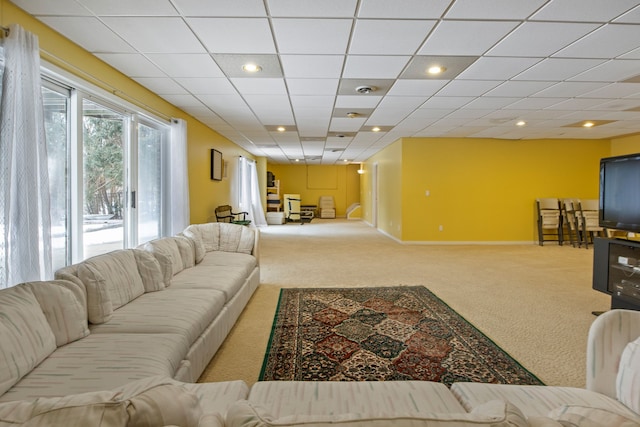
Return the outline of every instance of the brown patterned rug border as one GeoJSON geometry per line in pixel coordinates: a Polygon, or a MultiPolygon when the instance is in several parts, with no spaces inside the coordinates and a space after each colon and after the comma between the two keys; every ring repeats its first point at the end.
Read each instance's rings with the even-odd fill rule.
{"type": "Polygon", "coordinates": [[[344,381],[422,380],[441,382],[449,386],[455,382],[477,382],[511,384],[544,385],[541,381],[490,339],[424,286],[395,286],[363,288],[282,288],[259,380],[344,381]]]}

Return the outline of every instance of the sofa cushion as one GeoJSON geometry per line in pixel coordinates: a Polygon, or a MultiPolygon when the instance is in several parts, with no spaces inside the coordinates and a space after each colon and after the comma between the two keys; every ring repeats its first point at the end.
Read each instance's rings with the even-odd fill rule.
{"type": "Polygon", "coordinates": [[[171,271],[171,276],[174,276],[185,268],[175,237],[165,237],[163,238],[154,240],[147,243],[143,246],[144,250],[151,252],[158,258],[158,254],[160,256],[158,260],[162,265],[163,270],[167,268],[167,261],[170,261],[171,271]]]}
{"type": "Polygon", "coordinates": [[[252,255],[240,253],[216,251],[217,252],[209,252],[199,265],[202,266],[217,266],[240,267],[244,270],[244,275],[249,276],[253,270],[257,267],[257,259],[252,255]]]}
{"type": "Polygon", "coordinates": [[[22,284],[10,288],[4,289],[0,293],[0,367],[0,394],[4,393],[19,381],[35,367],[51,354],[56,348],[56,338],[36,298],[28,285],[22,284]]]}
{"type": "Polygon", "coordinates": [[[90,265],[82,263],[77,268],[78,277],[84,285],[87,292],[87,302],[88,320],[90,323],[97,324],[108,322],[112,315],[113,311],[113,305],[106,286],[106,282],[100,273],[90,265]]]}
{"type": "Polygon", "coordinates": [[[85,337],[89,334],[87,316],[86,297],[84,288],[72,282],[61,280],[33,282],[27,284],[35,296],[55,336],[58,347],[85,337]]]}
{"type": "Polygon", "coordinates": [[[199,289],[216,290],[222,292],[225,297],[225,303],[230,301],[238,292],[242,287],[246,281],[247,275],[242,267],[224,266],[206,266],[202,263],[196,267],[185,270],[175,277],[172,282],[172,288],[181,289],[199,289]]]}
{"type": "Polygon", "coordinates": [[[164,277],[158,260],[148,251],[133,249],[134,256],[138,269],[138,271],[141,277],[145,292],[153,292],[161,290],[165,288],[164,277]]]}
{"type": "Polygon", "coordinates": [[[585,389],[569,387],[520,385],[491,384],[477,383],[454,383],[450,390],[462,404],[467,411],[488,401],[498,399],[508,401],[514,404],[528,417],[546,417],[549,411],[563,405],[577,405],[608,410],[624,416],[633,416],[633,412],[624,405],[616,400],[605,395],[585,389]]]}
{"type": "Polygon", "coordinates": [[[196,264],[200,263],[204,258],[207,252],[199,230],[196,226],[190,226],[184,230],[182,234],[193,242],[195,254],[195,260],[196,264]]]}
{"type": "Polygon", "coordinates": [[[135,333],[172,333],[181,335],[186,338],[189,345],[193,344],[196,340],[221,312],[225,302],[224,293],[208,289],[174,289],[173,286],[162,291],[144,294],[131,303],[124,306],[114,312],[110,321],[100,325],[95,325],[91,327],[92,334],[135,333]]]}
{"type": "Polygon", "coordinates": [[[174,238],[178,247],[185,269],[193,267],[196,263],[195,258],[195,244],[194,240],[182,235],[177,235],[179,236],[174,236],[174,238]]]}
{"type": "Polygon", "coordinates": [[[0,426],[27,425],[31,427],[56,425],[73,426],[125,426],[129,427],[178,425],[187,427],[196,426],[203,413],[197,396],[184,388],[182,383],[163,377],[151,377],[132,382],[113,390],[92,392],[51,398],[44,398],[31,402],[17,401],[0,404],[0,426]]]}
{"type": "Polygon", "coordinates": [[[568,427],[636,427],[640,426],[640,417],[635,420],[607,410],[582,406],[572,405],[563,405],[549,412],[549,417],[560,422],[563,426],[568,427]]]}
{"type": "Polygon", "coordinates": [[[228,426],[235,427],[304,426],[325,427],[340,425],[347,427],[386,427],[390,425],[397,427],[467,427],[480,426],[503,427],[527,427],[528,423],[525,417],[515,406],[503,401],[492,401],[478,407],[471,413],[421,413],[411,412],[407,413],[379,410],[372,414],[349,413],[322,415],[293,415],[276,418],[271,415],[269,409],[245,400],[236,403],[228,411],[226,421],[228,426]]]}
{"type": "Polygon", "coordinates": [[[6,393],[0,397],[0,401],[25,400],[43,397],[53,397],[115,388],[135,380],[158,375],[173,377],[183,368],[184,358],[189,348],[189,343],[182,335],[165,333],[138,334],[133,333],[92,334],[82,339],[60,347],[26,375],[6,393]]]}
{"type": "Polygon", "coordinates": [[[229,252],[235,252],[247,254],[251,254],[252,252],[255,241],[255,230],[249,227],[228,223],[220,223],[219,250],[229,252]]]}
{"type": "Polygon", "coordinates": [[[620,360],[616,383],[616,392],[618,400],[636,413],[640,415],[640,338],[627,344],[623,352],[620,360]]]}
{"type": "Polygon", "coordinates": [[[87,259],[80,263],[93,268],[89,271],[92,273],[94,283],[104,286],[107,290],[113,309],[116,309],[126,304],[144,293],[145,289],[139,272],[133,249],[123,249],[114,251],[87,259]]]}

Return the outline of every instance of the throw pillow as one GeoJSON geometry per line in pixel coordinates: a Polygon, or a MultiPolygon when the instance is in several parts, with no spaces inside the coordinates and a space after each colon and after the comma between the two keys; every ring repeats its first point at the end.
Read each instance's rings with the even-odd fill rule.
{"type": "Polygon", "coordinates": [[[87,290],[87,301],[88,319],[90,323],[97,324],[105,323],[111,319],[113,312],[113,307],[103,276],[91,266],[81,262],[78,268],[78,276],[83,283],[87,290]]]}
{"type": "Polygon", "coordinates": [[[83,288],[74,283],[63,280],[54,280],[52,281],[29,282],[28,285],[38,301],[55,336],[58,347],[85,337],[89,335],[87,315],[86,298],[83,288]]]}
{"type": "Polygon", "coordinates": [[[549,417],[559,422],[566,427],[640,427],[640,423],[617,413],[604,409],[573,405],[563,405],[549,412],[549,417]]]}
{"type": "Polygon", "coordinates": [[[22,284],[7,289],[3,289],[0,293],[0,343],[2,350],[0,354],[0,394],[4,393],[41,362],[56,349],[56,338],[37,300],[28,285],[22,284]]]}
{"type": "Polygon", "coordinates": [[[616,383],[617,399],[637,414],[640,414],[640,337],[634,341],[627,344],[623,352],[620,360],[616,383]]]}
{"type": "Polygon", "coordinates": [[[195,266],[195,242],[191,239],[183,235],[173,236],[178,247],[183,263],[185,269],[190,268],[195,266]]]}
{"type": "Polygon", "coordinates": [[[134,249],[133,251],[138,268],[138,271],[141,277],[146,292],[152,292],[161,290],[165,288],[164,277],[158,260],[150,253],[144,250],[134,249]]]}

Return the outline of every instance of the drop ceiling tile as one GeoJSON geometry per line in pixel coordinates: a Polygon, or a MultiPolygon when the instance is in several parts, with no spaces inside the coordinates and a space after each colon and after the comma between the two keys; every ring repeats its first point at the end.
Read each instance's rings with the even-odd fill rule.
{"type": "Polygon", "coordinates": [[[540,61],[538,58],[513,58],[491,57],[481,57],[458,76],[459,79],[466,80],[509,80],[540,61]]]}
{"type": "Polygon", "coordinates": [[[237,89],[225,78],[176,78],[175,80],[187,90],[193,94],[202,95],[229,94],[235,94],[237,89]]]}
{"type": "Polygon", "coordinates": [[[619,23],[627,23],[640,24],[640,6],[636,6],[635,8],[615,19],[614,22],[619,23]]]}
{"type": "Polygon", "coordinates": [[[445,19],[480,19],[489,20],[512,19],[525,19],[533,13],[540,7],[548,1],[546,0],[521,0],[517,1],[511,0],[486,0],[479,2],[476,0],[457,0],[452,5],[445,15],[445,19]]]}
{"type": "Polygon", "coordinates": [[[430,96],[434,94],[444,86],[449,81],[445,80],[428,80],[406,79],[401,80],[397,80],[388,92],[387,94],[391,96],[430,96]]]}
{"type": "MultiPolygon", "coordinates": [[[[11,2],[32,15],[44,15],[53,16],[57,15],[62,16],[90,16],[91,12],[74,0],[59,0],[54,2],[50,0],[12,0],[11,2]]],[[[39,19],[43,19],[40,16],[39,19]]]]}
{"type": "Polygon", "coordinates": [[[286,82],[289,92],[292,96],[301,95],[335,95],[338,87],[339,79],[305,79],[287,78],[286,82]]]}
{"type": "Polygon", "coordinates": [[[464,109],[500,109],[520,100],[520,98],[514,97],[490,97],[484,96],[475,99],[475,100],[465,105],[464,109]]]}
{"type": "Polygon", "coordinates": [[[358,56],[348,55],[346,61],[343,76],[345,78],[379,79],[396,78],[407,64],[411,57],[407,56],[358,56]]]}
{"type": "Polygon", "coordinates": [[[633,50],[632,50],[625,54],[618,57],[618,59],[640,59],[640,48],[638,48],[633,50]]]}
{"type": "Polygon", "coordinates": [[[266,16],[263,0],[217,0],[213,1],[191,0],[172,0],[181,12],[186,16],[198,16],[221,17],[225,16],[232,17],[242,16],[246,17],[255,16],[266,16]]]}
{"type": "MultiPolygon", "coordinates": [[[[605,111],[623,111],[633,109],[638,109],[640,106],[640,101],[636,98],[629,98],[627,99],[602,100],[605,101],[601,104],[597,105],[597,109],[605,111]]],[[[626,111],[633,113],[636,121],[640,118],[640,113],[637,111],[626,111]]]]}
{"type": "Polygon", "coordinates": [[[619,82],[638,75],[640,68],[640,60],[611,60],[597,66],[589,70],[577,75],[569,80],[578,81],[612,82],[619,82]]]}
{"type": "Polygon", "coordinates": [[[482,118],[494,111],[493,109],[470,109],[465,106],[465,108],[454,111],[450,114],[446,116],[446,119],[464,119],[466,123],[469,120],[482,118]]]}
{"type": "Polygon", "coordinates": [[[352,20],[348,19],[286,19],[276,18],[272,20],[275,37],[279,52],[283,54],[345,54],[346,52],[352,25],[352,20]]]}
{"type": "Polygon", "coordinates": [[[202,104],[202,102],[192,95],[174,95],[168,94],[161,96],[166,100],[171,103],[171,104],[183,109],[185,108],[189,108],[194,111],[199,108],[201,110],[197,110],[202,114],[212,112],[202,104]]]}
{"type": "Polygon", "coordinates": [[[537,93],[533,96],[537,97],[558,98],[569,98],[576,97],[603,87],[607,84],[602,83],[582,82],[561,82],[537,93]]]}
{"type": "Polygon", "coordinates": [[[224,77],[224,74],[209,54],[148,54],[147,57],[166,73],[169,77],[190,77],[215,78],[224,77]]]}
{"type": "Polygon", "coordinates": [[[480,96],[494,88],[500,84],[500,81],[490,81],[458,80],[449,82],[443,89],[441,89],[437,94],[437,96],[454,96],[452,97],[460,96],[464,97],[471,96],[480,96]]]}
{"type": "Polygon", "coordinates": [[[515,28],[518,23],[513,21],[496,22],[492,21],[443,21],[438,24],[436,28],[418,52],[421,55],[458,55],[477,56],[483,54],[493,46],[508,33],[515,28]],[[471,33],[473,37],[467,35],[471,33]]]}
{"type": "Polygon", "coordinates": [[[600,0],[551,0],[530,18],[534,20],[553,21],[567,21],[598,22],[605,23],[637,6],[637,0],[617,0],[614,2],[604,2],[600,0]]]}
{"type": "Polygon", "coordinates": [[[264,18],[189,18],[187,22],[210,52],[218,54],[223,53],[235,53],[266,54],[275,53],[276,50],[268,20],[264,18]]]}
{"type": "Polygon", "coordinates": [[[336,79],[340,77],[345,59],[344,55],[280,55],[284,74],[288,78],[311,78],[336,79]]]}
{"type": "Polygon", "coordinates": [[[419,20],[358,20],[355,24],[354,30],[348,52],[351,55],[358,54],[369,55],[367,54],[384,55],[399,55],[414,54],[424,41],[427,35],[434,26],[436,21],[419,20]]]}
{"type": "Polygon", "coordinates": [[[427,2],[423,0],[361,0],[358,15],[359,18],[379,18],[394,19],[398,18],[415,19],[439,19],[451,2],[450,0],[431,0],[427,2]]]}
{"type": "Polygon", "coordinates": [[[340,95],[336,97],[335,104],[336,108],[346,108],[350,107],[359,108],[375,108],[380,102],[382,98],[381,96],[372,96],[350,95],[340,95]]]}
{"type": "Polygon", "coordinates": [[[518,109],[527,110],[532,110],[543,109],[551,106],[561,101],[557,98],[538,98],[528,97],[530,98],[525,98],[513,104],[509,105],[509,109],[514,110],[520,110],[518,109]]]}
{"type": "Polygon", "coordinates": [[[598,24],[568,23],[530,22],[525,22],[488,52],[487,54],[491,56],[512,56],[545,57],[549,56],[582,37],[597,28],[598,24]]]}
{"type": "Polygon", "coordinates": [[[303,118],[301,119],[297,118],[296,122],[298,130],[300,136],[308,136],[325,135],[328,131],[329,126],[330,122],[330,117],[322,117],[320,118],[303,118]]]}
{"type": "Polygon", "coordinates": [[[205,105],[209,107],[218,114],[221,115],[220,111],[238,111],[243,112],[250,111],[245,102],[239,94],[230,94],[228,95],[198,95],[198,97],[205,105]]]}
{"type": "Polygon", "coordinates": [[[357,0],[324,0],[321,2],[314,0],[267,0],[267,5],[270,15],[274,17],[321,17],[326,18],[347,17],[351,17],[355,16],[357,0]]]}
{"type": "Polygon", "coordinates": [[[486,97],[503,96],[509,96],[526,97],[545,89],[554,84],[553,82],[537,81],[507,81],[485,94],[486,97]]]}
{"type": "Polygon", "coordinates": [[[340,118],[332,117],[330,125],[329,130],[336,132],[355,132],[359,130],[364,124],[367,118],[358,118],[354,119],[346,118],[340,118]]]}
{"type": "Polygon", "coordinates": [[[97,19],[92,17],[66,17],[47,16],[38,18],[43,22],[66,37],[74,41],[82,47],[90,52],[115,53],[129,53],[134,52],[134,49],[110,29],[97,19]]]}
{"type": "Polygon", "coordinates": [[[291,96],[291,103],[294,109],[313,108],[332,109],[334,105],[335,97],[333,96],[291,96]]]}
{"type": "Polygon", "coordinates": [[[162,95],[172,95],[181,94],[185,95],[189,93],[182,87],[178,84],[172,79],[168,78],[134,78],[134,80],[157,94],[162,95]]]}
{"type": "Polygon", "coordinates": [[[134,1],[126,0],[111,0],[107,1],[101,0],[78,0],[78,2],[84,5],[94,13],[99,16],[124,16],[128,15],[139,16],[177,16],[178,13],[169,0],[138,0],[134,1]]]}
{"type": "Polygon", "coordinates": [[[421,107],[421,109],[444,109],[442,110],[460,108],[475,99],[475,97],[459,96],[435,96],[428,99],[421,107]]]}
{"type": "Polygon", "coordinates": [[[556,53],[554,57],[598,58],[607,59],[612,59],[617,57],[637,48],[637,42],[640,37],[640,26],[623,24],[607,24],[581,39],[556,53]]]}
{"type": "Polygon", "coordinates": [[[611,84],[608,84],[600,88],[579,96],[594,98],[624,98],[628,97],[632,98],[636,98],[640,97],[640,85],[636,83],[615,83],[611,84]]]}
{"type": "Polygon", "coordinates": [[[376,109],[367,121],[367,125],[388,126],[395,126],[407,117],[411,112],[404,109],[393,109],[390,108],[386,109],[376,109]]]}
{"type": "Polygon", "coordinates": [[[573,99],[568,99],[548,107],[546,109],[573,111],[587,109],[597,107],[603,103],[601,99],[579,98],[573,99]]]}
{"type": "Polygon", "coordinates": [[[566,80],[605,62],[605,60],[597,59],[583,59],[547,58],[536,64],[513,78],[516,80],[547,81],[561,81],[566,80]]]}
{"type": "Polygon", "coordinates": [[[164,73],[143,55],[137,54],[113,53],[115,54],[108,53],[102,54],[98,53],[96,56],[113,67],[125,74],[131,77],[166,77],[165,73],[164,73]]]}
{"type": "Polygon", "coordinates": [[[241,94],[245,95],[248,94],[258,94],[263,95],[268,94],[286,96],[287,94],[286,87],[282,78],[232,78],[231,81],[241,94]]]}
{"type": "Polygon", "coordinates": [[[102,19],[105,23],[140,52],[145,53],[201,53],[205,51],[202,45],[181,18],[168,17],[109,17],[102,19]]]}

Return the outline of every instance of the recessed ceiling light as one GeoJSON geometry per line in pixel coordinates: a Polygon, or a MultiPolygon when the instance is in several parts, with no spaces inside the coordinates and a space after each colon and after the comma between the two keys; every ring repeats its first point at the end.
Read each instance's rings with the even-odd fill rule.
{"type": "Polygon", "coordinates": [[[443,67],[438,65],[434,65],[436,66],[430,66],[427,70],[428,74],[435,75],[440,74],[446,70],[447,69],[443,67]]]}
{"type": "Polygon", "coordinates": [[[349,112],[345,115],[349,118],[356,118],[360,116],[360,114],[356,112],[349,112]]]}
{"type": "Polygon", "coordinates": [[[299,162],[301,160],[297,158],[296,157],[295,162],[299,162]]]}
{"type": "Polygon", "coordinates": [[[344,162],[346,163],[350,161],[347,159],[343,159],[343,163],[344,162]]]}
{"type": "Polygon", "coordinates": [[[594,126],[594,123],[590,121],[586,121],[588,122],[584,122],[582,126],[586,128],[589,128],[594,126]]]}
{"type": "Polygon", "coordinates": [[[521,126],[521,127],[526,125],[526,122],[522,120],[518,121],[516,124],[517,126],[521,126]]]}
{"type": "Polygon", "coordinates": [[[381,129],[380,128],[376,126],[377,127],[373,127],[372,130],[374,132],[379,132],[381,129]]]}
{"type": "Polygon", "coordinates": [[[247,72],[252,73],[258,72],[262,70],[262,66],[261,68],[259,65],[251,63],[247,63],[242,66],[242,69],[247,72]]]}
{"type": "Polygon", "coordinates": [[[280,125],[277,129],[278,132],[283,132],[287,129],[285,127],[281,126],[280,125]]]}

